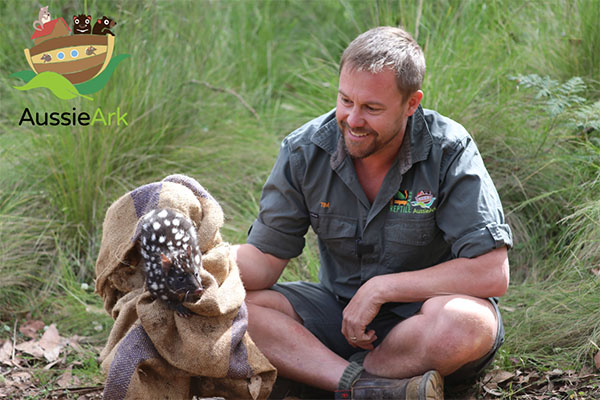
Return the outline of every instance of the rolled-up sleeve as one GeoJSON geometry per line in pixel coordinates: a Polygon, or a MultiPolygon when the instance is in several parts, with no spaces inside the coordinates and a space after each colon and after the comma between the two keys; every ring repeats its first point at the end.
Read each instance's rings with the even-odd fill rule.
{"type": "Polygon", "coordinates": [[[250,230],[247,241],[262,251],[283,259],[288,259],[296,257],[301,254],[305,243],[304,236],[307,232],[310,221],[309,215],[300,186],[295,176],[298,172],[300,160],[292,155],[285,139],[272,171],[263,188],[260,203],[260,211],[250,230]]]}
{"type": "Polygon", "coordinates": [[[437,212],[437,222],[444,235],[445,240],[451,245],[452,254],[456,257],[463,257],[472,258],[504,246],[512,247],[512,235],[510,227],[506,224],[502,207],[498,193],[485,167],[480,154],[473,140],[469,137],[458,143],[452,151],[447,156],[446,162],[442,169],[443,178],[440,189],[440,201],[437,212]]]}

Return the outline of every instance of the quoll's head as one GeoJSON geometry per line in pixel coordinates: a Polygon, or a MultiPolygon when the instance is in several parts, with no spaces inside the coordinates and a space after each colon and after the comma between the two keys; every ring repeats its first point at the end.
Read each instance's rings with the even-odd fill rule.
{"type": "Polygon", "coordinates": [[[140,251],[145,262],[148,285],[150,289],[156,288],[156,292],[166,291],[171,295],[175,295],[184,301],[190,296],[198,296],[203,292],[199,272],[202,267],[202,261],[201,252],[197,243],[197,235],[196,230],[191,220],[181,213],[170,209],[160,209],[151,211],[142,217],[141,221],[140,246],[140,251]]]}

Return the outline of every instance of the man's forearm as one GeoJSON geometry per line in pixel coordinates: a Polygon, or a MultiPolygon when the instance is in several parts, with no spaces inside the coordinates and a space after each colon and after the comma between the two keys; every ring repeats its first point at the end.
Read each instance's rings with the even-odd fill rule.
{"type": "Polygon", "coordinates": [[[254,290],[267,289],[276,283],[284,268],[287,264],[288,260],[280,259],[274,256],[262,252],[251,244],[241,244],[232,247],[232,253],[237,262],[244,285],[247,290],[254,290]]]}
{"type": "Polygon", "coordinates": [[[422,270],[398,273],[375,277],[367,282],[373,289],[373,299],[378,303],[423,301],[429,298],[442,295],[460,294],[483,298],[502,296],[508,288],[509,272],[507,251],[504,247],[492,251],[481,256],[470,259],[462,258],[456,259],[422,270]]]}

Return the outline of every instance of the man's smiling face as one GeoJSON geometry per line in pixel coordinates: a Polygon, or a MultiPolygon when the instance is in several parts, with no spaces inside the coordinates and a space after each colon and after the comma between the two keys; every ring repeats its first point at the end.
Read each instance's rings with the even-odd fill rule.
{"type": "Polygon", "coordinates": [[[352,157],[360,159],[375,156],[394,154],[398,151],[403,139],[408,117],[414,113],[422,96],[421,91],[416,92],[418,99],[415,104],[414,94],[406,101],[398,89],[394,72],[390,69],[384,69],[380,72],[374,74],[368,71],[359,71],[346,64],[340,74],[336,113],[336,118],[348,152],[352,157]]]}

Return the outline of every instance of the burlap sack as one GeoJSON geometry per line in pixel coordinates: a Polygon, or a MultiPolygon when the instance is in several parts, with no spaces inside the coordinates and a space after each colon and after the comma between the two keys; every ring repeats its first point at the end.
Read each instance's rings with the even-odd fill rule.
{"type": "Polygon", "coordinates": [[[107,377],[104,399],[186,399],[196,395],[201,397],[220,396],[229,399],[266,399],[276,378],[276,371],[252,341],[247,332],[247,311],[244,301],[245,293],[235,261],[230,257],[229,244],[222,242],[219,230],[223,223],[223,214],[219,205],[206,190],[194,180],[182,175],[172,175],[162,181],[142,186],[121,197],[108,209],[104,223],[102,242],[96,266],[96,291],[103,297],[106,310],[112,315],[115,321],[106,345],[99,356],[107,377]],[[204,293],[195,304],[186,303],[186,307],[195,313],[189,318],[180,317],[161,302],[153,299],[144,286],[144,277],[137,244],[139,234],[138,221],[147,212],[155,208],[170,208],[188,215],[197,228],[199,246],[203,254],[203,268],[200,272],[204,293]]]}

